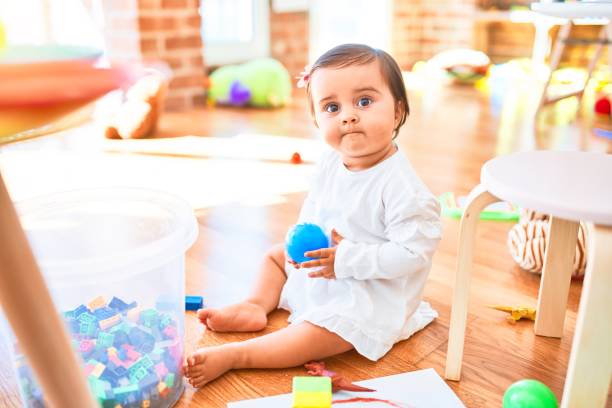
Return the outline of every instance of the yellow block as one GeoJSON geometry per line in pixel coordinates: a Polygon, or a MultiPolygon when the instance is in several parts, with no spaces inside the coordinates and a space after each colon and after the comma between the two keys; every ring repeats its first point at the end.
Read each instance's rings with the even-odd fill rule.
{"type": "Polygon", "coordinates": [[[106,304],[104,297],[100,296],[99,296],[94,299],[88,303],[88,307],[91,311],[95,311],[95,310],[105,306],[106,304]]]}
{"type": "Polygon", "coordinates": [[[90,375],[94,375],[95,377],[99,378],[104,371],[106,367],[104,364],[100,363],[98,363],[91,372],[90,375]]]}
{"type": "Polygon", "coordinates": [[[106,330],[111,327],[119,323],[121,319],[120,315],[118,314],[107,319],[99,321],[99,325],[102,330],[106,330]]]}
{"type": "Polygon", "coordinates": [[[315,392],[293,391],[293,408],[331,408],[331,404],[332,400],[331,393],[323,392],[315,392]]]}

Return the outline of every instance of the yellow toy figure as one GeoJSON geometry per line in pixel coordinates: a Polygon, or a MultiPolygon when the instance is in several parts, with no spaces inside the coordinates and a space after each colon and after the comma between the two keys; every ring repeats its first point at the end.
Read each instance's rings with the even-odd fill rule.
{"type": "Polygon", "coordinates": [[[536,309],[531,307],[519,307],[496,305],[491,305],[487,307],[506,312],[511,314],[506,319],[511,323],[515,323],[523,318],[535,321],[536,309]]]}

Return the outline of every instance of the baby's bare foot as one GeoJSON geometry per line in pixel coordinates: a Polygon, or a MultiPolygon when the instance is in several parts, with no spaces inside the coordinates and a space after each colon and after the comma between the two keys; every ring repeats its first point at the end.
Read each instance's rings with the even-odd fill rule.
{"type": "Polygon", "coordinates": [[[234,364],[238,357],[236,349],[232,344],[226,344],[224,345],[201,348],[187,358],[183,368],[186,377],[191,385],[198,388],[215,379],[234,367],[234,364]]]}
{"type": "Polygon", "coordinates": [[[260,305],[246,301],[218,309],[207,308],[199,310],[197,314],[200,321],[210,330],[220,332],[249,332],[262,330],[267,324],[267,315],[265,310],[260,305]]]}

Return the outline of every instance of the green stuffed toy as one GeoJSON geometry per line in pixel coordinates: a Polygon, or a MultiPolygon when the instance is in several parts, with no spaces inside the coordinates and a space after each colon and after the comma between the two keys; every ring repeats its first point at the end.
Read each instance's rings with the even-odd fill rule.
{"type": "Polygon", "coordinates": [[[292,87],[289,73],[281,63],[271,58],[261,58],[239,65],[231,65],[220,67],[209,76],[210,86],[207,94],[209,102],[216,104],[226,104],[235,106],[274,107],[280,107],[286,105],[290,100],[292,87]]]}

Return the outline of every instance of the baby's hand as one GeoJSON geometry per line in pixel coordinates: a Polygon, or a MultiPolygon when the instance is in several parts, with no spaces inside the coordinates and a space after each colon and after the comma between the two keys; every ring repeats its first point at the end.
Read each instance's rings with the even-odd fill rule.
{"type": "Polygon", "coordinates": [[[299,267],[305,268],[322,266],[322,270],[310,272],[308,276],[312,278],[316,278],[321,277],[327,279],[336,279],[334,267],[335,255],[337,249],[336,245],[340,243],[344,238],[333,229],[331,235],[333,247],[319,249],[313,251],[309,251],[304,254],[307,257],[316,259],[299,264],[299,267]]]}

